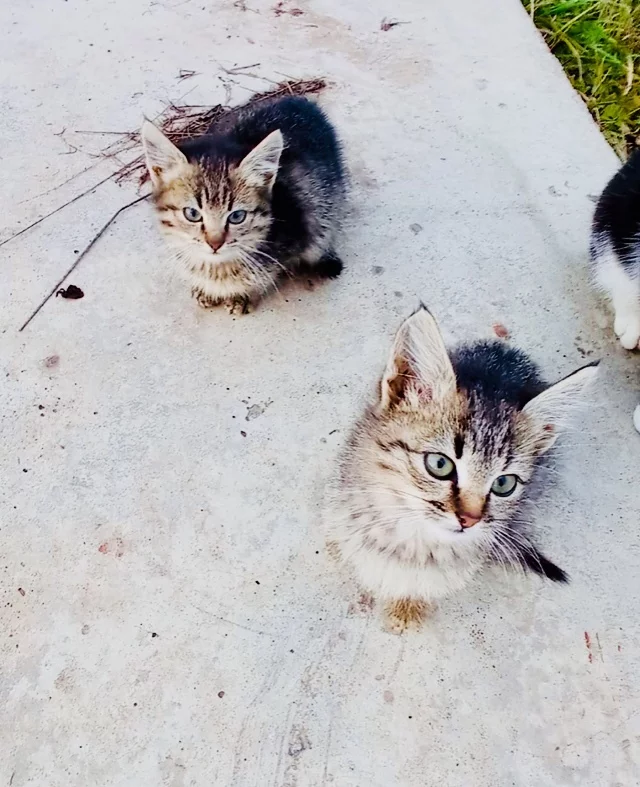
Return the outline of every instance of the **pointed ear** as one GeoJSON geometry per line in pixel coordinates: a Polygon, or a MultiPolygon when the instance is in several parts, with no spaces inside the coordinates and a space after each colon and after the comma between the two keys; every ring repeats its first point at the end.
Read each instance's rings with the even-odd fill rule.
{"type": "Polygon", "coordinates": [[[537,455],[544,454],[553,446],[565,422],[580,403],[581,396],[585,390],[596,378],[598,367],[598,361],[576,371],[550,387],[528,402],[521,412],[526,418],[523,428],[523,442],[537,455]]]}
{"type": "Polygon", "coordinates": [[[391,409],[401,403],[416,408],[425,403],[435,400],[442,400],[454,394],[456,390],[456,381],[455,374],[440,331],[434,318],[426,307],[422,306],[402,324],[395,337],[394,343],[380,387],[379,412],[391,409]]]}
{"type": "Polygon", "coordinates": [[[145,154],[147,168],[153,185],[157,186],[161,183],[166,172],[179,165],[188,163],[186,157],[151,121],[145,120],[141,130],[141,137],[145,154]]]}
{"type": "Polygon", "coordinates": [[[238,167],[238,175],[246,184],[255,188],[265,188],[269,190],[273,187],[278,170],[280,159],[284,144],[280,129],[271,133],[250,152],[241,162],[238,167]]]}

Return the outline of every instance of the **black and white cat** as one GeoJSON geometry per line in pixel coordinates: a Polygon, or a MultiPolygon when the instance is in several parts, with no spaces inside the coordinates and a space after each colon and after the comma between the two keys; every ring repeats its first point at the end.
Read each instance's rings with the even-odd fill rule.
{"type": "MultiPolygon", "coordinates": [[[[613,177],[604,190],[597,204],[592,226],[591,251],[595,282],[611,299],[615,315],[614,330],[624,348],[629,350],[640,349],[640,150],[637,150],[613,177]]],[[[634,423],[640,432],[640,404],[634,412],[634,423]]]]}

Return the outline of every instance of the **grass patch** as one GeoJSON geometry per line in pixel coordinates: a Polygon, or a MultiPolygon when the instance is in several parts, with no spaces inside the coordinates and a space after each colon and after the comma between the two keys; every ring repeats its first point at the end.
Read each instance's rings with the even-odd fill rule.
{"type": "Polygon", "coordinates": [[[622,160],[640,143],[640,0],[522,0],[525,6],[553,54],[558,58],[574,87],[582,97],[606,138],[622,160]]]}

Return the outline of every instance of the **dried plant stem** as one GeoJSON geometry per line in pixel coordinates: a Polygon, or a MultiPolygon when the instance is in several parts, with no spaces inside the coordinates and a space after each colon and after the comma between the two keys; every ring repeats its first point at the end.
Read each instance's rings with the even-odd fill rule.
{"type": "MultiPolygon", "coordinates": [[[[201,105],[176,105],[172,103],[155,119],[172,142],[176,143],[205,132],[214,122],[234,109],[220,105],[205,107],[201,105]]],[[[128,177],[137,176],[139,185],[144,185],[148,178],[143,155],[121,166],[118,170],[99,181],[92,186],[38,219],[0,242],[0,247],[29,231],[60,211],[91,193],[104,183],[112,179],[117,183],[128,177]]],[[[256,94],[249,100],[249,104],[255,103],[285,95],[306,95],[321,92],[326,86],[326,81],[322,78],[293,80],[289,79],[271,90],[256,94]]],[[[116,158],[120,154],[133,149],[140,144],[139,132],[116,132],[100,131],[94,133],[119,135],[120,139],[102,151],[100,155],[103,159],[116,158]]],[[[258,64],[222,70],[243,75],[243,70],[258,64]]],[[[92,133],[86,131],[76,133],[92,133]]]]}
{"type": "Polygon", "coordinates": [[[78,266],[82,260],[111,225],[118,217],[122,212],[146,199],[151,195],[145,194],[128,203],[117,210],[103,226],[82,251],[78,256],[71,267],[66,271],[63,277],[59,280],[22,325],[19,330],[20,333],[25,329],[44,306],[56,293],[71,274],[78,266]]]}
{"type": "Polygon", "coordinates": [[[112,173],[98,182],[88,189],[66,202],[47,214],[46,214],[9,237],[0,242],[0,247],[30,230],[48,218],[54,215],[66,207],[74,203],[83,197],[93,192],[101,185],[114,177],[116,173],[112,173]]]}

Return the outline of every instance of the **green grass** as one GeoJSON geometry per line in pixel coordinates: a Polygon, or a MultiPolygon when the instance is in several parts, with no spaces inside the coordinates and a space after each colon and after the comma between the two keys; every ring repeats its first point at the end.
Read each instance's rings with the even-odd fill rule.
{"type": "Polygon", "coordinates": [[[524,5],[544,37],[553,54],[558,58],[574,87],[579,92],[604,135],[622,160],[640,143],[640,0],[523,0],[524,5]]]}

